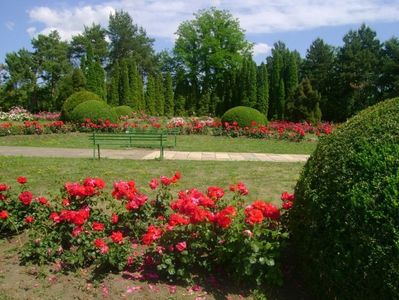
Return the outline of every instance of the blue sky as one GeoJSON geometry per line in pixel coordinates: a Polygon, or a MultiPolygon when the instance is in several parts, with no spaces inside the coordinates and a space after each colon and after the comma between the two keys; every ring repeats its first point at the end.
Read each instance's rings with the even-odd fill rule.
{"type": "Polygon", "coordinates": [[[47,34],[52,30],[57,29],[63,39],[69,40],[72,36],[82,31],[84,24],[89,25],[94,22],[106,26],[109,14],[117,10],[122,9],[129,12],[133,18],[134,22],[144,27],[149,35],[155,39],[155,47],[156,51],[172,48],[177,28],[182,21],[193,18],[193,14],[200,9],[208,8],[214,6],[220,9],[227,9],[240,20],[241,26],[246,31],[247,39],[254,43],[254,55],[257,62],[263,61],[276,41],[281,40],[292,50],[297,49],[304,57],[308,47],[315,38],[320,37],[334,46],[342,46],[342,37],[351,29],[357,29],[363,22],[375,30],[379,39],[384,41],[394,36],[399,37],[399,0],[241,0],[72,0],[68,1],[34,0],[0,1],[0,36],[1,40],[0,53],[0,62],[4,62],[5,54],[12,51],[16,51],[23,47],[30,49],[30,43],[31,39],[41,33],[47,34]]]}

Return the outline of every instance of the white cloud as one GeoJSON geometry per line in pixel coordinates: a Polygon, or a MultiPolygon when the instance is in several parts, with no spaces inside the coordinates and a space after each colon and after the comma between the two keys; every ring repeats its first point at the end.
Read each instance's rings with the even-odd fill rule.
{"type": "Polygon", "coordinates": [[[36,35],[36,31],[37,31],[36,27],[31,27],[27,28],[26,32],[28,33],[30,37],[32,37],[36,35]]]}
{"type": "Polygon", "coordinates": [[[7,21],[5,24],[6,28],[11,31],[13,31],[15,24],[15,23],[11,21],[7,21]]]}
{"type": "Polygon", "coordinates": [[[253,47],[253,55],[255,56],[267,54],[271,51],[272,48],[273,47],[265,43],[255,43],[253,47]]]}
{"type": "MultiPolygon", "coordinates": [[[[103,4],[79,6],[63,8],[37,7],[28,12],[31,22],[42,24],[35,27],[44,27],[38,32],[47,33],[53,29],[58,29],[62,38],[67,39],[83,30],[83,25],[89,25],[94,22],[106,25],[110,14],[116,10],[122,9],[128,12],[136,23],[144,27],[150,36],[158,38],[166,38],[173,39],[178,26],[182,21],[193,18],[193,14],[200,9],[212,6],[230,11],[234,16],[239,18],[241,25],[249,34],[304,30],[324,26],[335,26],[349,24],[357,24],[361,22],[382,22],[399,21],[399,9],[398,0],[259,0],[167,0],[105,0],[103,4]]],[[[264,47],[258,46],[257,51],[266,51],[264,47]]]]}
{"type": "Polygon", "coordinates": [[[58,10],[43,6],[34,8],[28,12],[29,16],[31,22],[43,23],[44,27],[39,33],[47,34],[53,30],[57,30],[62,38],[63,39],[69,40],[72,36],[81,33],[85,25],[90,25],[93,23],[99,23],[105,25],[109,15],[115,11],[112,6],[104,5],[98,5],[94,6],[84,6],[58,10]]]}

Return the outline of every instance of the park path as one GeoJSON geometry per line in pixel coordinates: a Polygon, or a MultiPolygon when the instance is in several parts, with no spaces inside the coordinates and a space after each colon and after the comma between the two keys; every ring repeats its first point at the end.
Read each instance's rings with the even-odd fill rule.
{"type": "MultiPolygon", "coordinates": [[[[198,152],[176,151],[170,151],[168,150],[164,152],[164,159],[169,160],[185,160],[208,161],[255,161],[278,162],[304,162],[308,159],[309,155],[293,154],[279,154],[257,153],[216,152],[198,152]]],[[[92,158],[92,149],[60,148],[21,147],[13,146],[0,146],[0,156],[17,156],[40,157],[88,158],[92,158]]],[[[101,158],[116,159],[151,160],[158,158],[160,154],[160,150],[138,149],[117,150],[113,149],[101,149],[101,158]]]]}

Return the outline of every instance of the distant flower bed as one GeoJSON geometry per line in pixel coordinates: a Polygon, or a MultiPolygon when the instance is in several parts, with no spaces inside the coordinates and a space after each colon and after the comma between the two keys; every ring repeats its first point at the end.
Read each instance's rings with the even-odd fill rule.
{"type": "Polygon", "coordinates": [[[142,113],[134,113],[129,117],[122,117],[118,123],[114,123],[107,120],[98,120],[94,123],[91,119],[87,119],[82,123],[69,123],[65,124],[58,120],[60,114],[44,112],[35,115],[31,115],[20,110],[20,114],[10,114],[7,116],[19,116],[16,120],[0,123],[0,136],[24,134],[41,134],[56,133],[79,132],[110,132],[121,133],[131,129],[138,130],[156,130],[173,131],[179,134],[205,134],[219,136],[239,137],[242,136],[251,138],[268,139],[283,139],[293,141],[300,141],[312,136],[312,140],[319,136],[330,134],[335,128],[335,124],[325,123],[321,123],[315,126],[305,122],[299,123],[284,121],[273,121],[266,125],[259,125],[254,122],[248,127],[241,128],[237,123],[223,123],[216,119],[209,117],[175,117],[170,119],[163,117],[152,117],[142,113]],[[27,119],[23,122],[16,122],[23,118],[27,119]],[[39,120],[30,121],[37,118],[39,120]]]}
{"type": "Polygon", "coordinates": [[[211,186],[204,192],[194,188],[183,190],[175,196],[171,194],[171,187],[180,180],[181,174],[177,171],[172,177],[162,176],[151,180],[149,186],[153,195],[143,194],[133,180],[114,182],[111,194],[104,192],[105,182],[99,178],[87,178],[80,182],[66,182],[60,194],[49,197],[34,194],[28,189],[29,180],[22,176],[17,179],[19,187],[13,189],[5,184],[0,184],[0,238],[19,233],[25,229],[29,229],[29,239],[21,246],[20,255],[22,262],[31,262],[41,264],[52,264],[57,271],[75,270],[76,268],[93,266],[94,270],[105,272],[116,270],[139,274],[145,278],[156,278],[160,276],[173,280],[177,279],[191,282],[195,272],[217,273],[222,268],[225,276],[238,280],[248,280],[256,285],[269,284],[278,284],[281,280],[280,265],[280,254],[282,245],[288,236],[285,230],[285,216],[293,204],[294,196],[286,192],[281,195],[281,208],[259,199],[248,205],[244,199],[249,192],[244,183],[231,184],[228,191],[220,187],[211,186]]]}

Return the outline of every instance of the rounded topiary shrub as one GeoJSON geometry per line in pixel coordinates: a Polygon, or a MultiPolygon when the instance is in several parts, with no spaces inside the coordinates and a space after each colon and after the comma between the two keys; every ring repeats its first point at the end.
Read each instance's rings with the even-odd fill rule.
{"type": "Polygon", "coordinates": [[[92,100],[102,101],[102,99],[97,94],[87,91],[78,91],[80,92],[76,92],[66,99],[62,107],[61,114],[61,119],[65,121],[70,121],[71,119],[71,114],[73,110],[74,110],[76,106],[84,102],[92,100]]]}
{"type": "Polygon", "coordinates": [[[90,100],[82,103],[75,107],[71,114],[71,120],[77,122],[83,122],[89,118],[92,122],[96,122],[100,119],[104,121],[108,120],[112,122],[117,122],[118,117],[113,109],[107,104],[103,101],[90,100]]]}
{"type": "Polygon", "coordinates": [[[295,189],[296,200],[289,217],[289,228],[291,232],[291,249],[298,272],[304,279],[305,283],[318,299],[399,299],[399,110],[399,98],[394,98],[368,108],[342,125],[332,134],[323,138],[306,164],[295,189]]]}
{"type": "Polygon", "coordinates": [[[113,107],[118,117],[121,117],[130,116],[133,111],[133,110],[130,106],[125,105],[121,106],[113,107]]]}
{"type": "Polygon", "coordinates": [[[253,121],[261,125],[267,125],[267,120],[266,116],[257,110],[253,108],[242,106],[237,106],[226,111],[223,115],[221,119],[222,123],[228,122],[229,123],[237,122],[240,127],[246,127],[246,126],[250,127],[253,121]]]}

